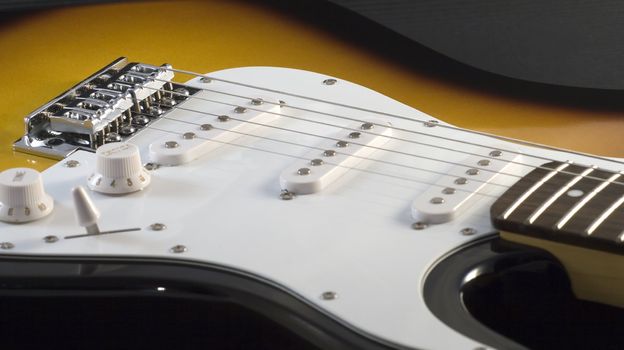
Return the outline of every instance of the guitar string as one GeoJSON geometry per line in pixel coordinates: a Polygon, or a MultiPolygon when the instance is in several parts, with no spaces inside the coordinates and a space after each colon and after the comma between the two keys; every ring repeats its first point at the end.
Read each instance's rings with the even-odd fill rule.
{"type": "MultiPolygon", "coordinates": [[[[439,149],[476,156],[486,159],[500,160],[500,158],[488,155],[482,155],[477,153],[460,150],[412,140],[391,136],[387,136],[364,130],[347,127],[329,123],[302,118],[286,114],[245,106],[244,108],[260,112],[298,120],[337,128],[350,130],[372,135],[380,136],[395,140],[417,144],[439,149]]],[[[191,98],[236,107],[241,105],[190,95],[188,96],[182,93],[168,90],[149,87],[146,86],[147,89],[163,92],[169,94],[191,98]]],[[[437,159],[433,159],[429,157],[386,149],[378,147],[377,149],[395,153],[399,153],[415,157],[442,162],[455,165],[463,165],[460,163],[456,163],[437,159]]],[[[456,142],[462,142],[450,138],[397,128],[382,124],[370,123],[383,127],[420,134],[434,138],[440,138],[456,142]]],[[[534,165],[508,159],[508,163],[519,165],[535,169],[540,169],[550,171],[553,169],[547,167],[534,165]]],[[[227,93],[209,89],[204,89],[208,91],[232,96],[250,101],[257,98],[227,93]]],[[[591,175],[585,175],[584,178],[601,182],[605,182],[605,179],[591,175]]],[[[294,130],[289,130],[293,132],[323,138],[323,136],[294,130]]],[[[472,168],[488,172],[495,172],[488,168],[477,166],[473,166],[472,168]]],[[[524,177],[519,175],[502,172],[496,172],[500,174],[520,178],[524,177]]],[[[576,176],[579,174],[569,171],[563,170],[559,172],[563,174],[576,176]]],[[[204,112],[176,106],[176,108],[198,113],[204,112]]],[[[366,123],[368,121],[349,118],[347,119],[361,123],[366,123]]],[[[353,142],[351,143],[365,147],[375,147],[353,142]]],[[[615,181],[611,184],[620,185],[624,185],[624,182],[619,182],[615,181]]],[[[270,127],[272,126],[259,123],[249,122],[250,123],[270,127]]],[[[482,145],[473,144],[491,150],[493,148],[482,145]]],[[[188,85],[175,83],[179,85],[184,85],[191,88],[197,88],[192,85],[188,85]]],[[[516,152],[509,152],[513,154],[526,155],[528,154],[516,152]]],[[[274,105],[281,105],[277,103],[262,100],[274,105]]],[[[338,141],[338,139],[324,137],[326,138],[338,141]]],[[[160,80],[161,81],[171,83],[170,81],[160,80]]],[[[235,119],[244,122],[248,122],[244,120],[235,119]]],[[[534,156],[528,155],[530,157],[539,158],[534,156]]],[[[291,107],[289,104],[285,107],[291,107]]]]}
{"type": "MultiPolygon", "coordinates": [[[[386,125],[372,122],[373,125],[379,126],[414,134],[418,134],[434,138],[444,139],[448,141],[466,144],[484,148],[493,149],[491,147],[471,142],[455,139],[448,137],[420,132],[413,130],[386,125]]],[[[325,115],[347,120],[356,121],[362,123],[366,121],[325,112],[295,106],[288,104],[286,107],[317,114],[325,115]]],[[[248,100],[254,99],[254,97],[249,97],[196,86],[182,83],[176,83],[176,84],[187,87],[216,93],[248,100]]],[[[497,148],[496,150],[503,151],[532,158],[560,162],[562,161],[546,157],[526,153],[522,153],[503,148],[497,148]]],[[[608,158],[594,156],[580,152],[570,151],[544,146],[544,148],[561,151],[602,160],[614,163],[622,163],[608,158]]],[[[541,165],[537,166],[515,161],[511,161],[513,163],[537,169],[549,170],[551,169],[541,165]]],[[[460,153],[471,154],[471,153],[460,150],[433,145],[429,147],[446,149],[460,153]]],[[[606,180],[592,175],[587,175],[582,177],[602,182],[606,180]]],[[[448,126],[449,128],[470,133],[480,133],[469,130],[448,126]]],[[[561,174],[574,175],[578,174],[562,169],[561,174]]],[[[431,122],[415,119],[410,120],[416,122],[425,124],[431,122]]],[[[499,139],[506,139],[503,137],[499,137],[495,135],[485,134],[481,134],[499,139]]],[[[262,100],[269,104],[283,106],[279,103],[262,100]]],[[[624,185],[624,182],[615,181],[611,184],[618,185],[624,185]]],[[[398,138],[406,142],[419,143],[416,141],[398,138]]],[[[161,82],[172,83],[170,81],[159,79],[154,79],[161,82]]],[[[494,157],[481,155],[481,157],[492,159],[497,159],[494,157]]],[[[542,146],[537,144],[526,143],[532,146],[542,146]]],[[[293,117],[278,113],[278,115],[286,117],[293,117]]],[[[448,125],[435,124],[436,127],[448,125]]],[[[197,96],[184,96],[188,97],[201,98],[197,96]]],[[[171,91],[163,90],[168,93],[172,93],[171,91]]],[[[526,142],[518,140],[521,144],[526,142]]],[[[156,88],[146,87],[152,90],[156,88]]],[[[266,112],[269,113],[276,114],[276,112],[266,112]]],[[[333,104],[330,101],[325,103],[333,104]]],[[[308,99],[315,100],[313,97],[308,99]]],[[[172,92],[177,95],[181,94],[172,92]]],[[[306,120],[304,117],[300,119],[306,120]]],[[[311,122],[315,121],[307,120],[311,122]]]]}
{"type": "MultiPolygon", "coordinates": [[[[178,69],[170,67],[159,67],[162,69],[212,80],[253,89],[275,93],[327,104],[363,112],[371,113],[422,124],[429,122],[421,119],[380,111],[365,108],[316,98],[278,90],[217,78],[208,75],[186,70],[178,69]]],[[[582,152],[550,146],[538,143],[502,136],[484,132],[462,128],[450,125],[436,124],[436,127],[440,127],[450,129],[456,131],[490,137],[519,144],[578,155],[600,160],[624,165],[624,161],[615,160],[582,152]]],[[[288,105],[289,107],[301,110],[340,118],[342,116],[320,111],[308,110],[301,107],[288,105]]],[[[536,158],[549,161],[558,161],[558,160],[536,155],[529,155],[536,158]]],[[[198,89],[206,89],[204,88],[185,84],[175,83],[182,85],[198,89]]],[[[483,147],[487,147],[485,146],[464,141],[456,141],[483,147]]],[[[508,152],[515,152],[510,150],[504,150],[508,152]]],[[[156,80],[163,81],[162,79],[154,79],[156,80]]]]}

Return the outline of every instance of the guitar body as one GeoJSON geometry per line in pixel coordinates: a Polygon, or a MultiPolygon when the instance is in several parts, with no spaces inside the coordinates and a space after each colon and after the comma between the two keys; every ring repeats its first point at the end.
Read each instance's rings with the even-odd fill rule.
{"type": "MultiPolygon", "coordinates": [[[[164,291],[190,290],[208,295],[226,294],[309,340],[319,348],[476,348],[480,346],[522,347],[482,327],[478,339],[435,315],[425,299],[424,286],[437,263],[458,250],[495,239],[496,231],[490,224],[489,209],[495,199],[527,171],[521,167],[538,167],[548,159],[567,160],[617,170],[610,161],[572,153],[541,149],[454,129],[454,125],[615,157],[624,155],[618,142],[624,126],[615,111],[579,109],[510,97],[484,94],[380,58],[363,48],[354,47],[269,9],[250,3],[159,2],[94,6],[46,11],[21,17],[5,23],[0,41],[6,61],[1,95],[10,96],[2,114],[2,168],[27,167],[43,170],[45,188],[55,201],[54,212],[42,220],[21,224],[0,223],[3,242],[11,242],[12,248],[3,251],[3,272],[18,297],[20,289],[35,289],[40,282],[49,293],[51,279],[75,289],[107,289],[106,281],[123,281],[136,291],[144,280],[152,296],[164,291]],[[163,62],[218,78],[208,83],[190,75],[186,84],[201,91],[170,114],[126,141],[138,146],[144,163],[154,156],[154,149],[168,141],[184,142],[180,135],[190,131],[211,140],[199,127],[206,123],[218,123],[214,116],[232,113],[232,106],[248,106],[252,97],[279,104],[269,114],[276,118],[182,164],[150,170],[151,182],[148,188],[123,196],[89,192],[101,215],[99,224],[103,230],[138,228],[138,231],[67,240],[61,237],[82,233],[75,221],[71,187],[87,184],[96,166],[96,154],[79,150],[60,162],[9,152],[12,143],[24,133],[21,117],[121,54],[149,63],[163,62]],[[304,167],[359,125],[335,116],[347,116],[393,129],[375,151],[345,166],[348,171],[313,193],[297,195],[291,200],[280,199],[280,192],[302,173],[288,171],[304,167]],[[447,201],[470,193],[470,197],[436,224],[418,228],[419,214],[431,219],[436,204],[420,198],[421,194],[440,187],[449,175],[451,183],[460,176],[482,181],[486,186],[454,193],[447,201]],[[466,173],[499,149],[503,155],[496,176],[466,173]],[[95,20],[105,18],[108,26],[146,35],[125,35],[102,29],[95,20]],[[43,239],[51,234],[62,239],[50,243],[43,239]],[[47,278],[31,280],[42,268],[47,278]],[[250,86],[232,85],[222,81],[241,82],[250,86]],[[78,280],[87,281],[88,287],[80,287],[78,280]],[[431,121],[427,126],[413,120],[431,121]],[[291,69],[258,66],[297,67],[291,69]]],[[[324,158],[326,168],[336,165],[324,158]]]]}

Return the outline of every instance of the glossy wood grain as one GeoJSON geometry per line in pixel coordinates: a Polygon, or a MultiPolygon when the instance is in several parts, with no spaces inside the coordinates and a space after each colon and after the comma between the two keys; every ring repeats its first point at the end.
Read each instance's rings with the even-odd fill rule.
{"type": "Polygon", "coordinates": [[[55,161],[12,152],[10,144],[23,133],[23,117],[29,112],[119,56],[127,56],[132,60],[155,64],[170,63],[176,67],[205,72],[231,67],[255,65],[285,66],[327,73],[367,86],[446,121],[460,126],[603,155],[624,157],[621,137],[624,133],[624,122],[621,111],[598,108],[587,108],[496,93],[437,77],[419,69],[419,61],[413,61],[408,65],[392,60],[376,51],[344,39],[290,14],[258,3],[239,1],[164,1],[151,3],[143,2],[52,9],[26,14],[4,14],[0,27],[0,77],[0,170],[18,166],[27,166],[43,170],[55,161]]]}

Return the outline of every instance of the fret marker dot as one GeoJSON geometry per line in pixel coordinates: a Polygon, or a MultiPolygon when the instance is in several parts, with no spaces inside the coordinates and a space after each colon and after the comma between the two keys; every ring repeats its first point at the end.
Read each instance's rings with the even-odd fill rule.
{"type": "Polygon", "coordinates": [[[579,197],[583,195],[585,193],[581,190],[577,189],[572,189],[567,192],[567,195],[570,197],[579,197]]]}

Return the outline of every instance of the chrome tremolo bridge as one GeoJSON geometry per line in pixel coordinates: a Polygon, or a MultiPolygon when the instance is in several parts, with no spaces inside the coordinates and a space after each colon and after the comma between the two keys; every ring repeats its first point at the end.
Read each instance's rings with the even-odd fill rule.
{"type": "Polygon", "coordinates": [[[126,141],[152,122],[168,112],[173,107],[198,91],[172,82],[173,72],[165,66],[156,66],[138,63],[128,63],[125,58],[120,58],[25,117],[25,135],[14,143],[15,150],[47,157],[63,159],[78,149],[95,151],[101,145],[112,142],[126,141]]]}

